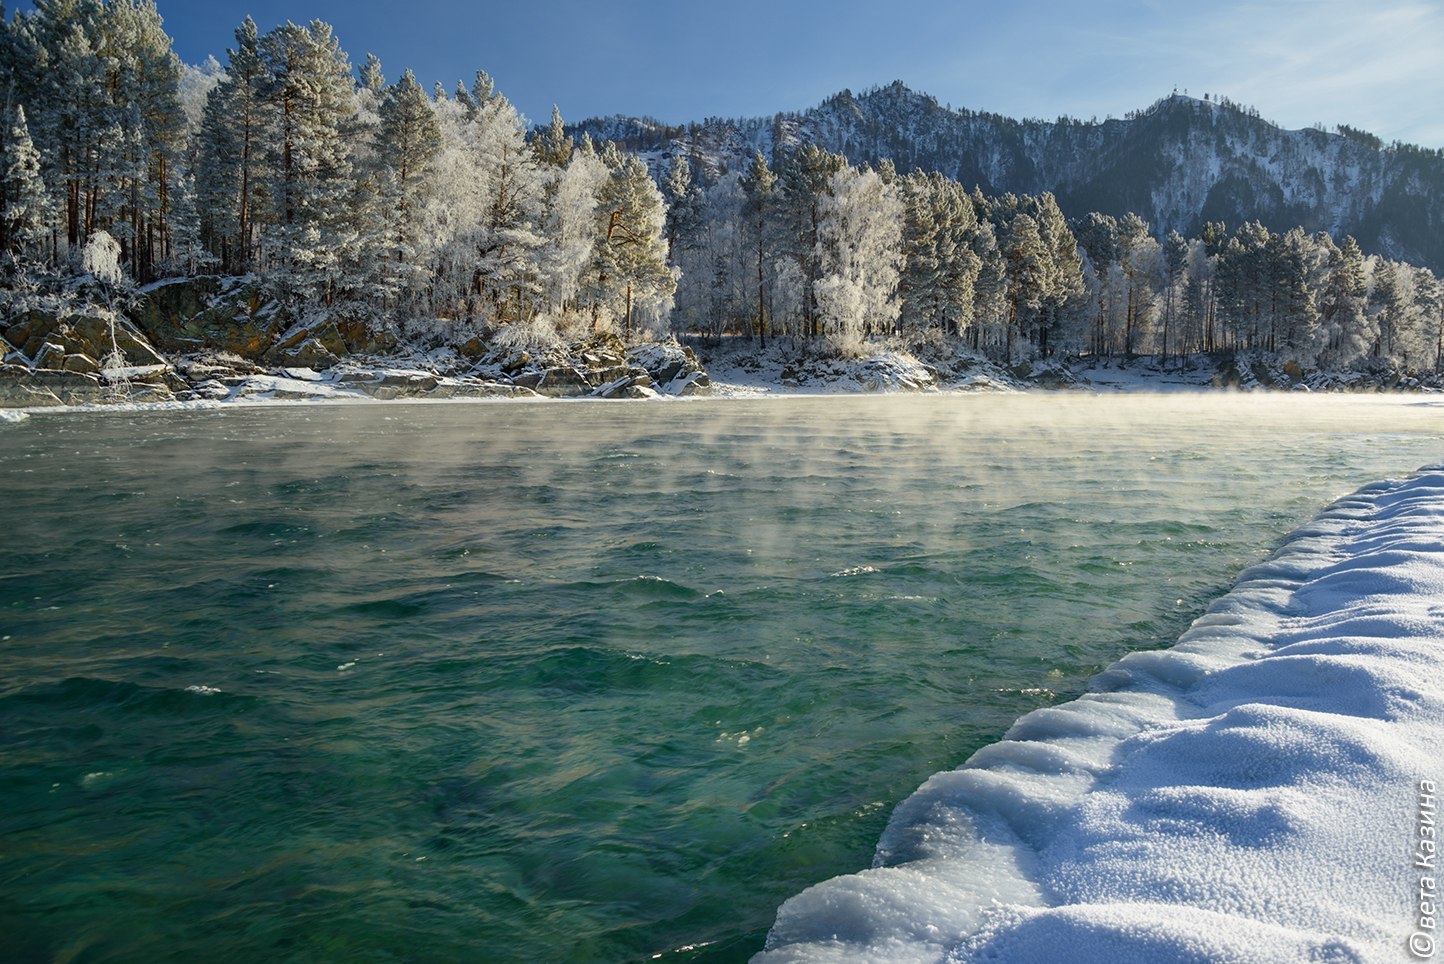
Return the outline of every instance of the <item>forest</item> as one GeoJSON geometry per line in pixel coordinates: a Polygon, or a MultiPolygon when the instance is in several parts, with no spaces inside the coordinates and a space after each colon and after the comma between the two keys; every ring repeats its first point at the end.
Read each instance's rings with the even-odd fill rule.
{"type": "Polygon", "coordinates": [[[1206,224],[1197,237],[1156,233],[1137,215],[1066,218],[1051,194],[991,196],[933,172],[899,173],[888,160],[862,166],[808,143],[788,143],[737,168],[678,150],[637,155],[572,133],[554,108],[550,122],[531,126],[481,70],[470,84],[427,90],[408,69],[389,82],[374,55],[354,66],[329,25],[286,23],[264,34],[247,18],[222,63],[182,64],[151,0],[38,0],[33,12],[1,18],[0,307],[9,317],[51,302],[102,297],[121,306],[136,288],[174,277],[250,275],[276,304],[298,316],[319,311],[393,333],[404,345],[445,346],[479,338],[543,347],[604,328],[631,340],[668,334],[789,340],[849,356],[881,337],[930,341],[1012,364],[1039,358],[1264,351],[1303,369],[1438,372],[1444,362],[1444,288],[1428,269],[1365,254],[1351,236],[1269,230],[1256,221],[1206,224]]]}

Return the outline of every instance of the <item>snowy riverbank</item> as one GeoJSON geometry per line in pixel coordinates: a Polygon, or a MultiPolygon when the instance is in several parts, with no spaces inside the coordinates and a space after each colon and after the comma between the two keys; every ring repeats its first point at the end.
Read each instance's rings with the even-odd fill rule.
{"type": "Polygon", "coordinates": [[[895,811],[870,870],[824,882],[783,905],[761,961],[973,961],[988,960],[1165,961],[1399,960],[1427,956],[1437,935],[1436,788],[1444,784],[1444,604],[1444,472],[1435,468],[1407,480],[1375,484],[1341,500],[1294,534],[1271,560],[1248,571],[1169,651],[1131,653],[1096,678],[1092,692],[1070,703],[1031,712],[959,770],[936,774],[895,811]]]}

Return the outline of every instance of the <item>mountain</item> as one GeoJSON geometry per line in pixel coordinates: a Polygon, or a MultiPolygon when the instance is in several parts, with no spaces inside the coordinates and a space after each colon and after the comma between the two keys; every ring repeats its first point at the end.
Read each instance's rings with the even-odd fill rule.
{"type": "Polygon", "coordinates": [[[946,106],[897,82],[857,95],[845,90],[804,112],[741,120],[712,119],[682,126],[620,116],[584,121],[573,129],[650,156],[654,162],[681,150],[715,177],[740,165],[757,148],[768,154],[809,141],[858,163],[890,158],[902,172],[918,169],[940,172],[988,194],[1053,192],[1066,215],[1139,213],[1159,235],[1172,228],[1192,236],[1207,221],[1222,221],[1232,228],[1250,219],[1282,231],[1296,226],[1354,236],[1367,251],[1444,271],[1444,152],[1399,144],[1385,145],[1375,136],[1348,128],[1284,130],[1237,104],[1172,95],[1124,118],[1099,121],[1016,119],[946,106]]]}

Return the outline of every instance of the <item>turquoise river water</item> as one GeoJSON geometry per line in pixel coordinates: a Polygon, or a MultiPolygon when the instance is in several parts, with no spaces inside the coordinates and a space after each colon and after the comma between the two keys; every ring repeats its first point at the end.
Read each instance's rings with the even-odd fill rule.
{"type": "Polygon", "coordinates": [[[1076,696],[1094,672],[1131,649],[1168,645],[1236,576],[1337,495],[1444,458],[1444,408],[1426,398],[1046,395],[630,403],[281,405],[213,411],[38,415],[0,430],[0,955],[12,961],[742,960],[759,949],[780,902],[820,879],[866,867],[892,807],[934,771],[960,764],[1027,710],[1076,696]]]}

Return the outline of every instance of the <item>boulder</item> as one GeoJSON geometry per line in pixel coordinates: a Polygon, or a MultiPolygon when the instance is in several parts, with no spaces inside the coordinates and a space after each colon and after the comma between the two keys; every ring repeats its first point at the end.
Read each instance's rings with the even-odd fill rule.
{"type": "MultiPolygon", "coordinates": [[[[112,327],[109,319],[95,316],[74,316],[66,319],[61,332],[71,353],[85,353],[96,359],[104,358],[112,349],[112,327]]],[[[168,362],[130,322],[124,319],[117,319],[114,325],[114,347],[121,352],[127,367],[168,366],[168,362]]]]}
{"type": "Polygon", "coordinates": [[[99,363],[88,354],[78,353],[65,356],[62,366],[62,370],[94,374],[100,371],[99,363]]]}
{"type": "Polygon", "coordinates": [[[67,353],[63,345],[55,341],[45,341],[40,345],[39,349],[32,354],[32,366],[38,370],[62,370],[64,357],[67,353]]]}
{"type": "Polygon", "coordinates": [[[569,397],[590,394],[594,387],[582,373],[568,364],[547,369],[535,386],[531,386],[540,394],[551,397],[569,397]]]}
{"type": "Polygon", "coordinates": [[[680,376],[666,386],[667,392],[681,397],[710,396],[712,392],[710,378],[704,373],[699,372],[689,375],[680,376]]]}
{"type": "Polygon", "coordinates": [[[318,318],[292,327],[278,335],[273,344],[264,353],[264,360],[270,363],[318,368],[327,368],[336,363],[339,357],[348,353],[347,345],[335,323],[327,318],[318,318]]]}
{"type": "Polygon", "coordinates": [[[693,394],[710,385],[703,368],[691,349],[680,345],[674,340],[670,339],[663,342],[649,343],[633,347],[627,354],[628,363],[646,370],[653,385],[670,394],[680,394],[690,385],[694,385],[693,394]]]}
{"type": "Polygon", "coordinates": [[[338,363],[340,358],[318,339],[313,337],[305,339],[298,344],[292,345],[283,350],[269,353],[273,360],[289,366],[300,366],[311,369],[326,369],[338,363]]]}
{"type": "Polygon", "coordinates": [[[363,354],[380,355],[395,351],[398,343],[394,334],[388,330],[368,324],[364,321],[338,319],[331,322],[340,340],[343,349],[335,354],[363,354]]]}

